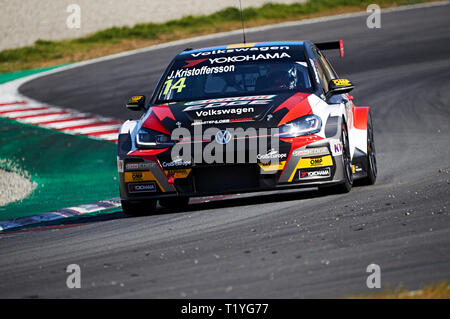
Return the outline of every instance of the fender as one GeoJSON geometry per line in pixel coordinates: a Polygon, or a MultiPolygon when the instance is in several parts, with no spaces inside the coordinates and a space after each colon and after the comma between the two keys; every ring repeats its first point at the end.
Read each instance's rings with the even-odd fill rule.
{"type": "Polygon", "coordinates": [[[354,123],[354,127],[357,129],[363,130],[367,130],[367,125],[368,115],[370,108],[371,107],[354,107],[353,109],[354,123]]]}
{"type": "Polygon", "coordinates": [[[369,166],[367,155],[367,134],[368,118],[370,107],[353,107],[354,121],[354,128],[352,133],[352,137],[355,143],[355,151],[354,156],[352,159],[354,179],[358,179],[368,177],[367,173],[369,166]]]}
{"type": "Polygon", "coordinates": [[[123,123],[119,130],[118,139],[118,149],[117,147],[119,157],[124,157],[130,151],[135,148],[134,141],[136,133],[137,121],[128,120],[124,123],[123,123]]]}
{"type": "Polygon", "coordinates": [[[354,106],[352,110],[353,118],[353,127],[349,131],[350,143],[352,159],[354,159],[354,156],[364,156],[367,152],[367,123],[370,107],[358,107],[354,106]]]}

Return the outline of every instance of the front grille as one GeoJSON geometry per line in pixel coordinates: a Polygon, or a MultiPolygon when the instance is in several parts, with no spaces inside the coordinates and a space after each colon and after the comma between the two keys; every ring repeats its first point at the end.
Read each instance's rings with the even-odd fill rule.
{"type": "Polygon", "coordinates": [[[197,168],[194,169],[194,180],[196,192],[203,193],[211,193],[232,191],[242,189],[250,189],[259,187],[259,167],[255,164],[251,165],[246,164],[242,165],[221,166],[197,168]]]}

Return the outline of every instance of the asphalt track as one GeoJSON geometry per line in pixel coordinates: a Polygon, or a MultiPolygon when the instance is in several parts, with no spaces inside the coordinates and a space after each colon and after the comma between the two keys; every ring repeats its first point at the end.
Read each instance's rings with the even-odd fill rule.
{"type": "MultiPolygon", "coordinates": [[[[373,262],[381,266],[382,288],[403,286],[412,290],[445,279],[450,280],[449,158],[450,82],[450,5],[382,14],[382,29],[368,30],[365,16],[248,34],[248,41],[309,39],[316,41],[344,39],[346,59],[332,58],[337,72],[352,79],[358,85],[353,94],[357,105],[370,105],[373,111],[379,172],[376,186],[356,187],[347,195],[321,196],[314,191],[297,191],[285,193],[257,194],[208,203],[194,204],[185,212],[159,210],[157,215],[128,219],[121,213],[84,219],[60,229],[0,235],[0,298],[38,297],[43,298],[60,297],[99,298],[107,297],[170,298],[274,298],[337,297],[374,292],[366,287],[366,267],[373,262]],[[66,266],[73,263],[81,266],[82,289],[66,288],[66,266]]],[[[123,104],[128,96],[143,92],[149,94],[166,64],[182,47],[173,47],[103,62],[47,76],[23,85],[20,92],[41,101],[123,119],[137,116],[125,112],[123,104]]],[[[216,40],[189,44],[194,47],[240,42],[239,35],[216,40]]]]}

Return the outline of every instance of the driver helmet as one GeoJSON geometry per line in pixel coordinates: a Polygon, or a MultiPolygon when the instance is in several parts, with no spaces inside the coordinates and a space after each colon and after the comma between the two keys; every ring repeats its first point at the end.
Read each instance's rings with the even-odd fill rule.
{"type": "Polygon", "coordinates": [[[287,64],[282,63],[272,64],[269,70],[267,75],[271,88],[276,89],[292,89],[295,85],[295,78],[292,73],[292,66],[287,64]]]}

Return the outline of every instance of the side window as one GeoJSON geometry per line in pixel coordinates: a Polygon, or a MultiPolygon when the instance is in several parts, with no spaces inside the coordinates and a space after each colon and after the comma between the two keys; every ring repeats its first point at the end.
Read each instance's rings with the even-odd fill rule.
{"type": "Polygon", "coordinates": [[[325,56],[323,56],[328,69],[330,70],[330,73],[332,77],[332,79],[336,79],[339,78],[339,77],[335,70],[329,61],[325,56]]]}
{"type": "Polygon", "coordinates": [[[318,73],[319,78],[324,89],[324,93],[328,92],[328,84],[331,79],[329,78],[329,74],[327,74],[327,72],[323,64],[321,56],[318,51],[315,51],[316,55],[316,58],[315,63],[318,73]]]}
{"type": "Polygon", "coordinates": [[[320,54],[319,55],[319,62],[321,65],[325,73],[325,75],[327,79],[327,83],[329,83],[330,80],[334,79],[334,75],[332,70],[326,61],[324,57],[320,54]]]}

